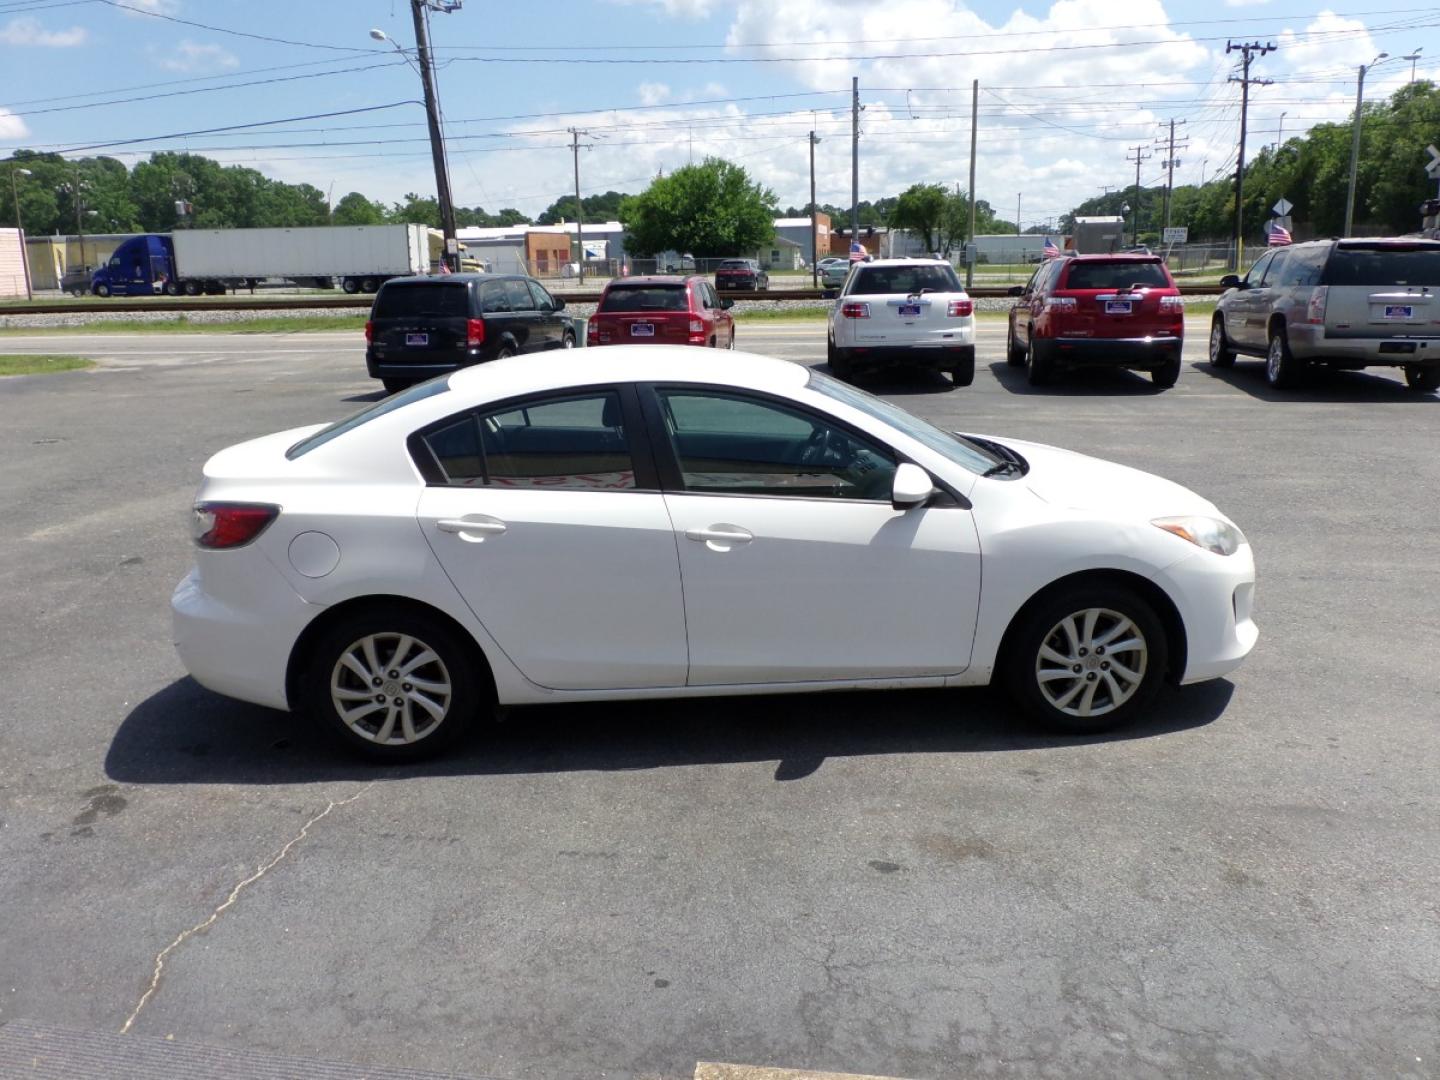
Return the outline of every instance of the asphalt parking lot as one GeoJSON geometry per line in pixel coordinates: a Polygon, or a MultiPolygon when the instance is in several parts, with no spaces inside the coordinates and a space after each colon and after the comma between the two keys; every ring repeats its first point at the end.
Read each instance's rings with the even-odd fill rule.
{"type": "MultiPolygon", "coordinates": [[[[518,709],[443,762],[389,771],[349,761],[295,717],[218,698],[187,680],[170,644],[168,595],[189,566],[188,506],[208,454],[252,435],[337,417],[378,397],[351,334],[0,337],[0,352],[82,353],[101,361],[93,372],[0,380],[0,672],[0,1018],[314,1058],[519,1080],[690,1077],[701,1059],[907,1077],[1440,1077],[1440,529],[1440,396],[1411,394],[1393,372],[1350,373],[1274,394],[1253,360],[1221,372],[1203,362],[1204,322],[1192,323],[1180,385],[1158,394],[1143,375],[1094,373],[1036,391],[1003,362],[1004,323],[983,321],[976,384],[957,391],[943,377],[905,376],[865,385],[948,427],[1045,441],[1157,472],[1213,498],[1250,536],[1259,566],[1257,651],[1231,679],[1162,694],[1154,723],[1116,737],[1055,739],[1024,730],[990,691],[879,693],[518,709]]],[[[740,346],[818,365],[825,355],[822,324],[741,325],[740,346]]]]}

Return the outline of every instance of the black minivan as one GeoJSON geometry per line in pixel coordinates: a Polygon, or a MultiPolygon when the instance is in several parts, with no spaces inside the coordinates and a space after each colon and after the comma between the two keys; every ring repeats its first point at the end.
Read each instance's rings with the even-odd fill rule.
{"type": "Polygon", "coordinates": [[[381,285],[366,326],[366,360],[369,376],[382,380],[387,391],[395,392],[423,380],[473,364],[521,353],[576,347],[575,327],[563,313],[565,300],[551,295],[537,280],[521,275],[456,274],[393,278],[381,285]]]}

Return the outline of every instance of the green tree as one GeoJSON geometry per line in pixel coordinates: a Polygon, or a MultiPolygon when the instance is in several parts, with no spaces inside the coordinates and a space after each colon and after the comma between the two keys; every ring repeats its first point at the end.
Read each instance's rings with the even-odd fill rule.
{"type": "MultiPolygon", "coordinates": [[[[621,202],[628,196],[612,190],[599,195],[583,197],[581,201],[585,222],[597,222],[617,219],[621,202]]],[[[574,195],[566,195],[556,200],[536,219],[536,223],[542,225],[553,225],[565,221],[576,221],[575,200],[574,195]]]]}
{"type": "Polygon", "coordinates": [[[626,249],[637,255],[652,256],[668,250],[709,258],[752,252],[768,244],[774,236],[775,196],[771,191],[750,180],[744,168],[720,159],[708,158],[700,164],[685,166],[653,181],[645,193],[622,200],[618,216],[626,231],[626,249]]]}
{"type": "Polygon", "coordinates": [[[424,224],[433,228],[440,228],[441,224],[438,200],[432,197],[422,197],[416,193],[412,192],[406,194],[401,202],[394,203],[388,215],[389,222],[398,224],[411,223],[424,224]]]}
{"type": "Polygon", "coordinates": [[[925,251],[937,252],[948,246],[950,229],[960,220],[946,222],[949,199],[945,187],[935,183],[916,183],[897,196],[889,222],[891,227],[908,230],[921,240],[925,251]]]}
{"type": "Polygon", "coordinates": [[[336,225],[355,226],[381,225],[385,223],[385,212],[382,206],[373,202],[359,192],[351,192],[341,198],[335,206],[331,216],[332,223],[336,225]]]}

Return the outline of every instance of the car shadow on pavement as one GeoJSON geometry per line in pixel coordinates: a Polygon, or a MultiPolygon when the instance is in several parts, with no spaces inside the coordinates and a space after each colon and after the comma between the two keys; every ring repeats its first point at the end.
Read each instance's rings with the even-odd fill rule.
{"type": "MultiPolygon", "coordinates": [[[[899,366],[872,372],[854,373],[846,380],[860,389],[878,395],[903,397],[909,395],[944,393],[957,389],[949,376],[939,371],[921,367],[899,366]]],[[[835,378],[839,378],[828,365],[813,365],[835,378]]]]}
{"type": "Polygon", "coordinates": [[[349,403],[371,403],[380,401],[389,396],[387,391],[382,389],[367,393],[351,395],[340,399],[344,402],[349,403]]]}
{"type": "Polygon", "coordinates": [[[776,761],[775,781],[799,780],[816,772],[828,757],[1059,749],[1102,742],[1154,738],[1208,725],[1223,713],[1235,688],[1222,679],[1183,689],[1163,688],[1144,724],[1097,736],[1057,736],[1028,727],[1003,696],[993,689],[873,691],[548,705],[508,709],[500,720],[481,724],[445,756],[422,763],[387,766],[356,759],[306,718],[223,698],[185,677],[136,705],[120,724],[106,757],[106,773],[115,782],[153,784],[279,784],[440,776],[640,770],[713,764],[776,761]]]}
{"type": "MultiPolygon", "coordinates": [[[[1112,396],[1120,395],[1137,396],[1151,396],[1164,392],[1153,383],[1148,374],[1121,368],[1081,368],[1055,374],[1049,384],[1037,387],[1029,384],[1026,367],[1012,366],[1002,360],[989,365],[997,381],[1009,391],[1016,394],[1079,397],[1112,396]]],[[[1181,380],[1190,367],[1187,363],[1182,370],[1181,380]]]]}
{"type": "Polygon", "coordinates": [[[1218,368],[1207,361],[1193,366],[1196,372],[1204,374],[1264,401],[1303,403],[1338,403],[1379,402],[1422,405],[1440,403],[1440,396],[1433,392],[1418,392],[1407,387],[1398,368],[1391,374],[1383,374],[1386,369],[1349,371],[1311,370],[1299,386],[1292,389],[1275,389],[1266,381],[1264,361],[1241,358],[1232,368],[1218,368]]]}

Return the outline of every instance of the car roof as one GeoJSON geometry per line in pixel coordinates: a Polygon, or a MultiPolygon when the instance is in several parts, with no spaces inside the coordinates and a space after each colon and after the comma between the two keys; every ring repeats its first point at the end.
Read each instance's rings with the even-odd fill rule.
{"type": "Polygon", "coordinates": [[[382,287],[394,284],[410,285],[424,283],[440,284],[451,283],[465,283],[477,281],[491,281],[511,279],[527,280],[527,275],[505,274],[493,274],[473,272],[424,275],[410,275],[390,278],[382,283],[382,287]]]}
{"type": "Polygon", "coordinates": [[[710,382],[760,390],[792,391],[806,385],[810,370],[799,364],[753,353],[709,350],[692,346],[647,344],[610,346],[580,350],[558,350],[512,357],[463,368],[448,377],[451,391],[485,400],[495,400],[568,387],[613,382],[664,382],[687,381],[710,382]]]}
{"type": "Polygon", "coordinates": [[[1117,252],[1113,253],[1099,253],[1077,254],[1066,256],[1074,261],[1083,262],[1163,262],[1162,257],[1153,253],[1127,252],[1117,252]]]}
{"type": "Polygon", "coordinates": [[[923,265],[951,266],[947,260],[921,257],[903,257],[901,258],[872,258],[864,263],[868,266],[923,265]]]}
{"type": "Polygon", "coordinates": [[[612,279],[605,288],[622,284],[627,285],[646,284],[669,285],[685,284],[699,275],[639,275],[619,277],[612,279]]]}

